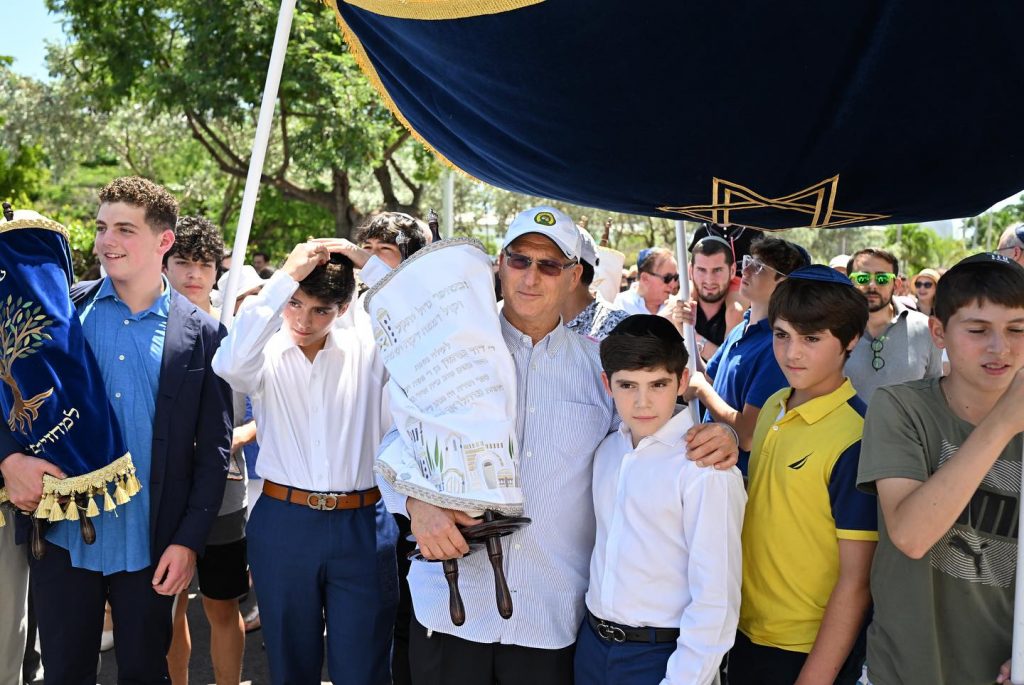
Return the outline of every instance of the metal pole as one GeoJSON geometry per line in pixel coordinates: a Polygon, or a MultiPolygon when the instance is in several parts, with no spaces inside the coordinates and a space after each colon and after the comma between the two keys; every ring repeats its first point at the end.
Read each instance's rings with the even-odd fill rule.
{"type": "Polygon", "coordinates": [[[221,322],[229,327],[233,317],[235,300],[248,242],[273,120],[274,111],[293,18],[296,0],[282,0],[278,20],[253,146],[232,254],[232,262],[223,298],[221,322]]]}
{"type": "MultiPolygon", "coordinates": [[[[690,289],[687,253],[687,234],[685,222],[677,219],[674,224],[677,249],[677,262],[679,269],[680,298],[685,302],[690,300],[690,289]]],[[[684,341],[689,352],[687,365],[691,375],[697,373],[696,356],[699,352],[696,341],[696,333],[694,327],[688,324],[684,324],[684,341]]],[[[688,404],[695,424],[700,421],[697,411],[697,403],[695,399],[688,404]]]]}
{"type": "Polygon", "coordinates": [[[443,215],[444,235],[445,238],[452,238],[454,231],[454,172],[450,169],[446,171],[444,181],[442,211],[443,215]]]}

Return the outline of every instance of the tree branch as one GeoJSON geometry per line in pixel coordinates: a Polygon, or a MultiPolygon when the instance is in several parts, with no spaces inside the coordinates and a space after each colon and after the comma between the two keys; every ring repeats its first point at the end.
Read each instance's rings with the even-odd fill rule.
{"type": "Polygon", "coordinates": [[[279,97],[280,105],[280,121],[282,148],[282,161],[276,176],[283,179],[290,165],[290,152],[287,122],[289,114],[284,97],[279,97]]]}

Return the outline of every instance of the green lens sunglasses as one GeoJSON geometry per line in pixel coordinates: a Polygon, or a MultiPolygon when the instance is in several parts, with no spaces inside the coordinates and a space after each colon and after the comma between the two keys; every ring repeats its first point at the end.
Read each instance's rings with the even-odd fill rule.
{"type": "Polygon", "coordinates": [[[850,280],[857,285],[864,286],[869,285],[873,279],[878,286],[886,286],[892,283],[896,277],[894,273],[880,272],[872,274],[865,272],[854,272],[849,275],[850,280]]]}

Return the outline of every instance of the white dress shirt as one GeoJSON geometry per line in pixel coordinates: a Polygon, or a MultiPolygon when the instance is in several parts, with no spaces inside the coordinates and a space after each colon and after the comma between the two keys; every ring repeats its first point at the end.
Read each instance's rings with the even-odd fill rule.
{"type": "Polygon", "coordinates": [[[593,496],[597,522],[596,541],[590,565],[590,582],[585,602],[590,612],[601,619],[636,627],[679,628],[681,632],[661,685],[695,685],[714,682],[721,659],[734,642],[740,606],[741,568],[741,533],[746,497],[742,477],[735,467],[723,471],[700,467],[686,458],[685,432],[693,425],[690,412],[683,410],[633,449],[631,435],[625,423],[601,444],[594,459],[593,496]]]}
{"type": "Polygon", "coordinates": [[[256,469],[260,477],[280,484],[313,491],[346,492],[374,487],[373,460],[381,437],[392,419],[382,403],[386,373],[368,326],[360,324],[360,317],[346,325],[339,320],[328,334],[324,347],[311,363],[282,326],[282,312],[299,284],[284,271],[278,270],[258,295],[245,300],[229,333],[214,356],[213,369],[236,390],[251,396],[260,452],[256,469]]]}
{"type": "MultiPolygon", "coordinates": [[[[517,393],[516,424],[525,512],[533,523],[503,539],[504,566],[514,606],[513,617],[504,621],[496,611],[493,573],[486,552],[479,551],[459,560],[460,588],[466,611],[466,623],[457,627],[450,621],[448,589],[440,563],[413,562],[408,578],[417,620],[427,628],[479,643],[497,643],[556,650],[574,644],[584,612],[583,595],[587,588],[588,564],[594,540],[594,515],[591,489],[593,452],[616,425],[617,414],[601,383],[598,344],[559,325],[537,344],[501,316],[502,335],[515,364],[517,393]]],[[[388,510],[407,516],[406,499],[380,479],[379,484],[388,510]]],[[[385,443],[398,435],[394,431],[385,438],[385,443]]]]}
{"type": "Polygon", "coordinates": [[[624,311],[631,315],[640,314],[650,314],[643,297],[639,295],[637,288],[631,288],[627,290],[619,293],[614,300],[613,307],[624,311]]]}

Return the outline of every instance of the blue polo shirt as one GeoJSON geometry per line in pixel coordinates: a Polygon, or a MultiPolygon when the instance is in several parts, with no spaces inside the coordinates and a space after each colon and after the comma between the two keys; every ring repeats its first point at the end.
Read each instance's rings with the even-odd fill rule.
{"type": "Polygon", "coordinates": [[[96,498],[101,515],[92,519],[96,530],[96,542],[88,546],[82,541],[78,521],[57,522],[46,536],[50,542],[68,550],[74,567],[110,574],[144,569],[151,565],[149,501],[153,422],[170,301],[170,286],[164,278],[163,292],[150,308],[134,314],[118,297],[109,279],[104,279],[92,300],[78,310],[85,337],[98,363],[108,399],[111,403],[136,469],[136,475],[142,487],[129,504],[111,511],[103,511],[102,497],[96,498]]]}
{"type": "MultiPolygon", "coordinates": [[[[761,409],[769,396],[789,385],[774,356],[772,344],[772,331],[767,318],[749,326],[750,310],[744,313],[743,321],[731,330],[722,344],[707,365],[707,375],[712,378],[714,391],[730,406],[740,412],[747,403],[761,409]]],[[[749,452],[740,449],[738,466],[743,474],[747,475],[749,452]]],[[[713,422],[710,412],[705,410],[703,422],[713,422]]]]}

